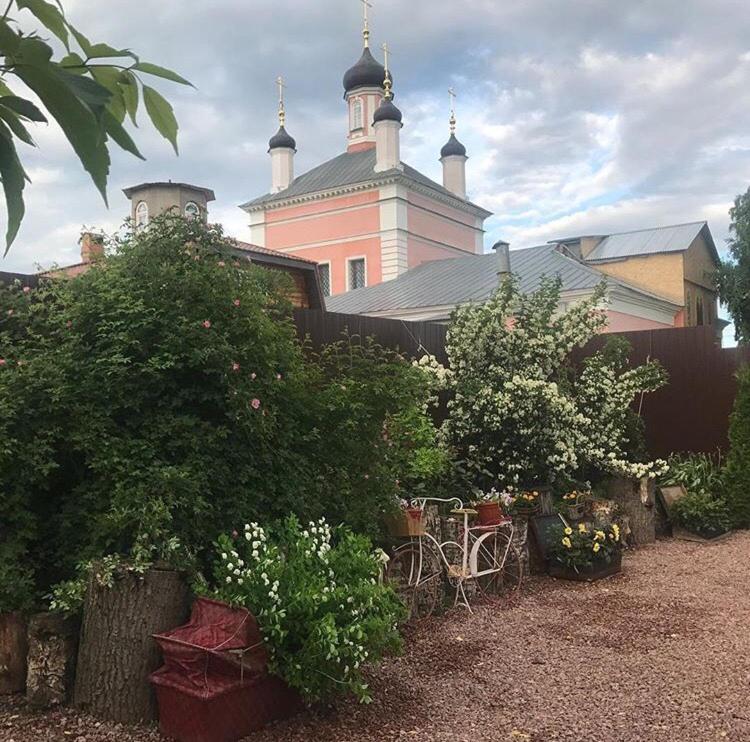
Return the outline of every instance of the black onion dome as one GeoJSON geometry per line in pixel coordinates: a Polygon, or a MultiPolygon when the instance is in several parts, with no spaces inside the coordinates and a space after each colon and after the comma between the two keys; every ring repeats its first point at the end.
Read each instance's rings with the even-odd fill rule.
{"type": "Polygon", "coordinates": [[[455,134],[451,133],[449,140],[442,148],[440,153],[442,157],[440,158],[455,155],[462,156],[466,156],[466,148],[455,136],[455,134]]]}
{"type": "Polygon", "coordinates": [[[384,99],[375,111],[373,118],[373,123],[386,120],[400,122],[402,121],[402,114],[392,101],[384,99]]]}
{"type": "Polygon", "coordinates": [[[269,141],[269,150],[280,148],[287,148],[296,149],[296,143],[293,137],[289,135],[284,126],[280,126],[276,134],[271,137],[269,141]]]}
{"type": "MultiPolygon", "coordinates": [[[[372,55],[368,47],[365,47],[360,58],[355,65],[345,72],[343,79],[344,92],[348,92],[359,87],[382,87],[385,77],[385,68],[372,55]]],[[[392,80],[392,78],[389,71],[388,77],[392,80]]]]}

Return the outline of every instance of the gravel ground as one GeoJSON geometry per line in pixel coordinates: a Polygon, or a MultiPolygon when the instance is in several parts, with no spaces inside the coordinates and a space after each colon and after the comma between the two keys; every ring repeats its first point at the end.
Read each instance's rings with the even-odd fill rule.
{"type": "MultiPolygon", "coordinates": [[[[472,616],[460,611],[422,624],[408,636],[405,655],[382,664],[372,675],[373,704],[365,706],[344,702],[334,709],[306,713],[250,737],[247,742],[372,741],[406,740],[444,742],[491,740],[593,742],[702,742],[724,739],[740,742],[750,740],[750,533],[743,532],[709,545],[667,540],[624,557],[624,574],[590,585],[541,578],[533,581],[517,604],[504,609],[478,607],[472,616]]],[[[42,716],[29,714],[18,699],[0,701],[0,741],[11,742],[73,740],[79,742],[157,742],[158,733],[103,724],[64,710],[42,716]]]]}

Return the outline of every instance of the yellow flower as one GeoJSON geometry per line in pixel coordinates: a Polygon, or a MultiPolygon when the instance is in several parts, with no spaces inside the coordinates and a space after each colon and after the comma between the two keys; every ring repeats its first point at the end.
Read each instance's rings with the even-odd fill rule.
{"type": "Polygon", "coordinates": [[[596,531],[595,532],[595,540],[605,540],[606,537],[604,532],[600,530],[596,531]]]}
{"type": "Polygon", "coordinates": [[[584,523],[580,523],[578,526],[579,533],[583,534],[588,533],[586,526],[584,523]]]}
{"type": "Polygon", "coordinates": [[[600,544],[597,542],[596,541],[593,545],[593,550],[595,553],[599,551],[600,549],[600,544]]]}
{"type": "Polygon", "coordinates": [[[568,536],[572,534],[573,532],[572,528],[568,527],[567,526],[564,530],[564,533],[568,536]]]}
{"type": "Polygon", "coordinates": [[[567,536],[563,538],[561,543],[568,549],[572,547],[572,544],[569,538],[567,536]]]}

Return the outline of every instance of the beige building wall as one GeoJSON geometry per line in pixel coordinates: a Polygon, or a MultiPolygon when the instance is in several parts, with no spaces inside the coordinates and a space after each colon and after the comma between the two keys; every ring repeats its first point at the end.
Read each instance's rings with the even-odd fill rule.
{"type": "Polygon", "coordinates": [[[681,305],[685,302],[685,290],[683,272],[683,257],[681,253],[669,253],[653,255],[629,257],[620,261],[604,262],[598,262],[592,265],[601,272],[623,280],[635,286],[664,297],[681,305]]]}

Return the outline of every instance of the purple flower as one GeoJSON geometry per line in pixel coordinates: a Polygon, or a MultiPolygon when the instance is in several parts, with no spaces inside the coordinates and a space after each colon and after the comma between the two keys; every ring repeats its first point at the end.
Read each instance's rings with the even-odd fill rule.
{"type": "Polygon", "coordinates": [[[257,398],[253,398],[250,403],[251,407],[256,410],[260,409],[261,404],[260,400],[257,398]]]}

